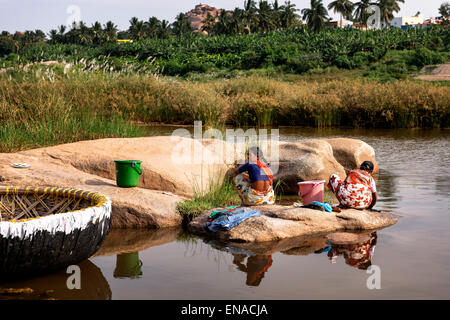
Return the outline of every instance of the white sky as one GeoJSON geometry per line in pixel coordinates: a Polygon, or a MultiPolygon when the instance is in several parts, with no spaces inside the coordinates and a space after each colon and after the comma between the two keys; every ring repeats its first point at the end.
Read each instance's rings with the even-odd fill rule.
{"type": "MultiPolygon", "coordinates": [[[[150,0],[0,0],[0,30],[6,30],[10,32],[39,29],[46,32],[62,24],[66,24],[71,14],[67,9],[72,5],[79,6],[81,19],[89,25],[96,21],[103,23],[110,20],[117,24],[120,30],[128,29],[130,17],[135,16],[146,21],[151,15],[172,22],[179,12],[186,12],[201,2],[197,0],[164,0],[160,1],[150,0]]],[[[438,15],[438,7],[446,0],[406,0],[404,4],[400,4],[401,10],[396,16],[410,16],[419,11],[427,18],[438,15]]],[[[202,0],[202,2],[218,8],[232,9],[236,7],[243,7],[244,0],[202,0]]],[[[308,8],[311,0],[291,0],[292,3],[296,4],[298,9],[308,8]]],[[[333,0],[324,0],[326,6],[333,0]]],[[[281,5],[285,0],[279,0],[281,5]]]]}

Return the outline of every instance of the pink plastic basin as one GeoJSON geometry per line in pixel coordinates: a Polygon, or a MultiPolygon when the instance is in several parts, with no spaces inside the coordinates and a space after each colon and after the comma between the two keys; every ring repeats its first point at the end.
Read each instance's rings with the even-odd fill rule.
{"type": "Polygon", "coordinates": [[[302,198],[302,203],[303,205],[307,205],[313,202],[313,201],[317,201],[323,203],[324,201],[324,187],[325,181],[323,180],[317,180],[313,181],[308,181],[300,182],[298,183],[299,187],[299,194],[302,198]]]}

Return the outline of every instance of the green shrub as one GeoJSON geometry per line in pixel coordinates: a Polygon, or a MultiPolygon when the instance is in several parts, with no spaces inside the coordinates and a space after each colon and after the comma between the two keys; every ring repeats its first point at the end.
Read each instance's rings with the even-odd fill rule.
{"type": "Polygon", "coordinates": [[[11,53],[15,52],[15,41],[9,38],[10,37],[0,36],[0,57],[7,55],[8,55],[11,53]]]}
{"type": "Polygon", "coordinates": [[[413,64],[419,67],[422,67],[426,65],[431,65],[445,63],[446,59],[444,55],[439,53],[439,52],[432,51],[424,47],[420,47],[414,51],[413,61],[412,59],[413,64]]]}

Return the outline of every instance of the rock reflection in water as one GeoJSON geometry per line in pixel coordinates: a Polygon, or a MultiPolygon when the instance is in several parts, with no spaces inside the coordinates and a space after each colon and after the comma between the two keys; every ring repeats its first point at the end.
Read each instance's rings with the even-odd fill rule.
{"type": "Polygon", "coordinates": [[[67,281],[70,276],[65,269],[55,273],[34,278],[12,282],[4,283],[0,283],[0,300],[4,299],[13,300],[33,300],[37,299],[64,300],[110,300],[112,296],[112,292],[108,283],[101,271],[95,264],[88,260],[79,264],[81,277],[81,289],[68,289],[67,285],[67,281]]]}

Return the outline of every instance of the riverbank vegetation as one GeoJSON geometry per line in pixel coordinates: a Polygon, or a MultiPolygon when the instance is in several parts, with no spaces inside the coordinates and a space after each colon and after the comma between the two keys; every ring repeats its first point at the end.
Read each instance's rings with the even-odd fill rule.
{"type": "Polygon", "coordinates": [[[411,80],[382,82],[377,79],[361,78],[352,73],[339,73],[337,69],[324,69],[318,72],[320,80],[314,80],[318,75],[313,73],[306,75],[269,75],[256,71],[252,74],[238,74],[231,79],[215,78],[199,81],[162,77],[142,72],[119,73],[96,70],[82,71],[86,66],[43,65],[33,65],[24,70],[11,69],[0,76],[0,152],[6,152],[81,140],[108,137],[130,137],[144,135],[143,129],[136,122],[147,123],[190,124],[199,119],[208,127],[239,126],[273,126],[288,125],[320,127],[341,126],[380,128],[448,127],[450,122],[449,100],[450,88],[447,83],[434,83],[411,80]]]}

